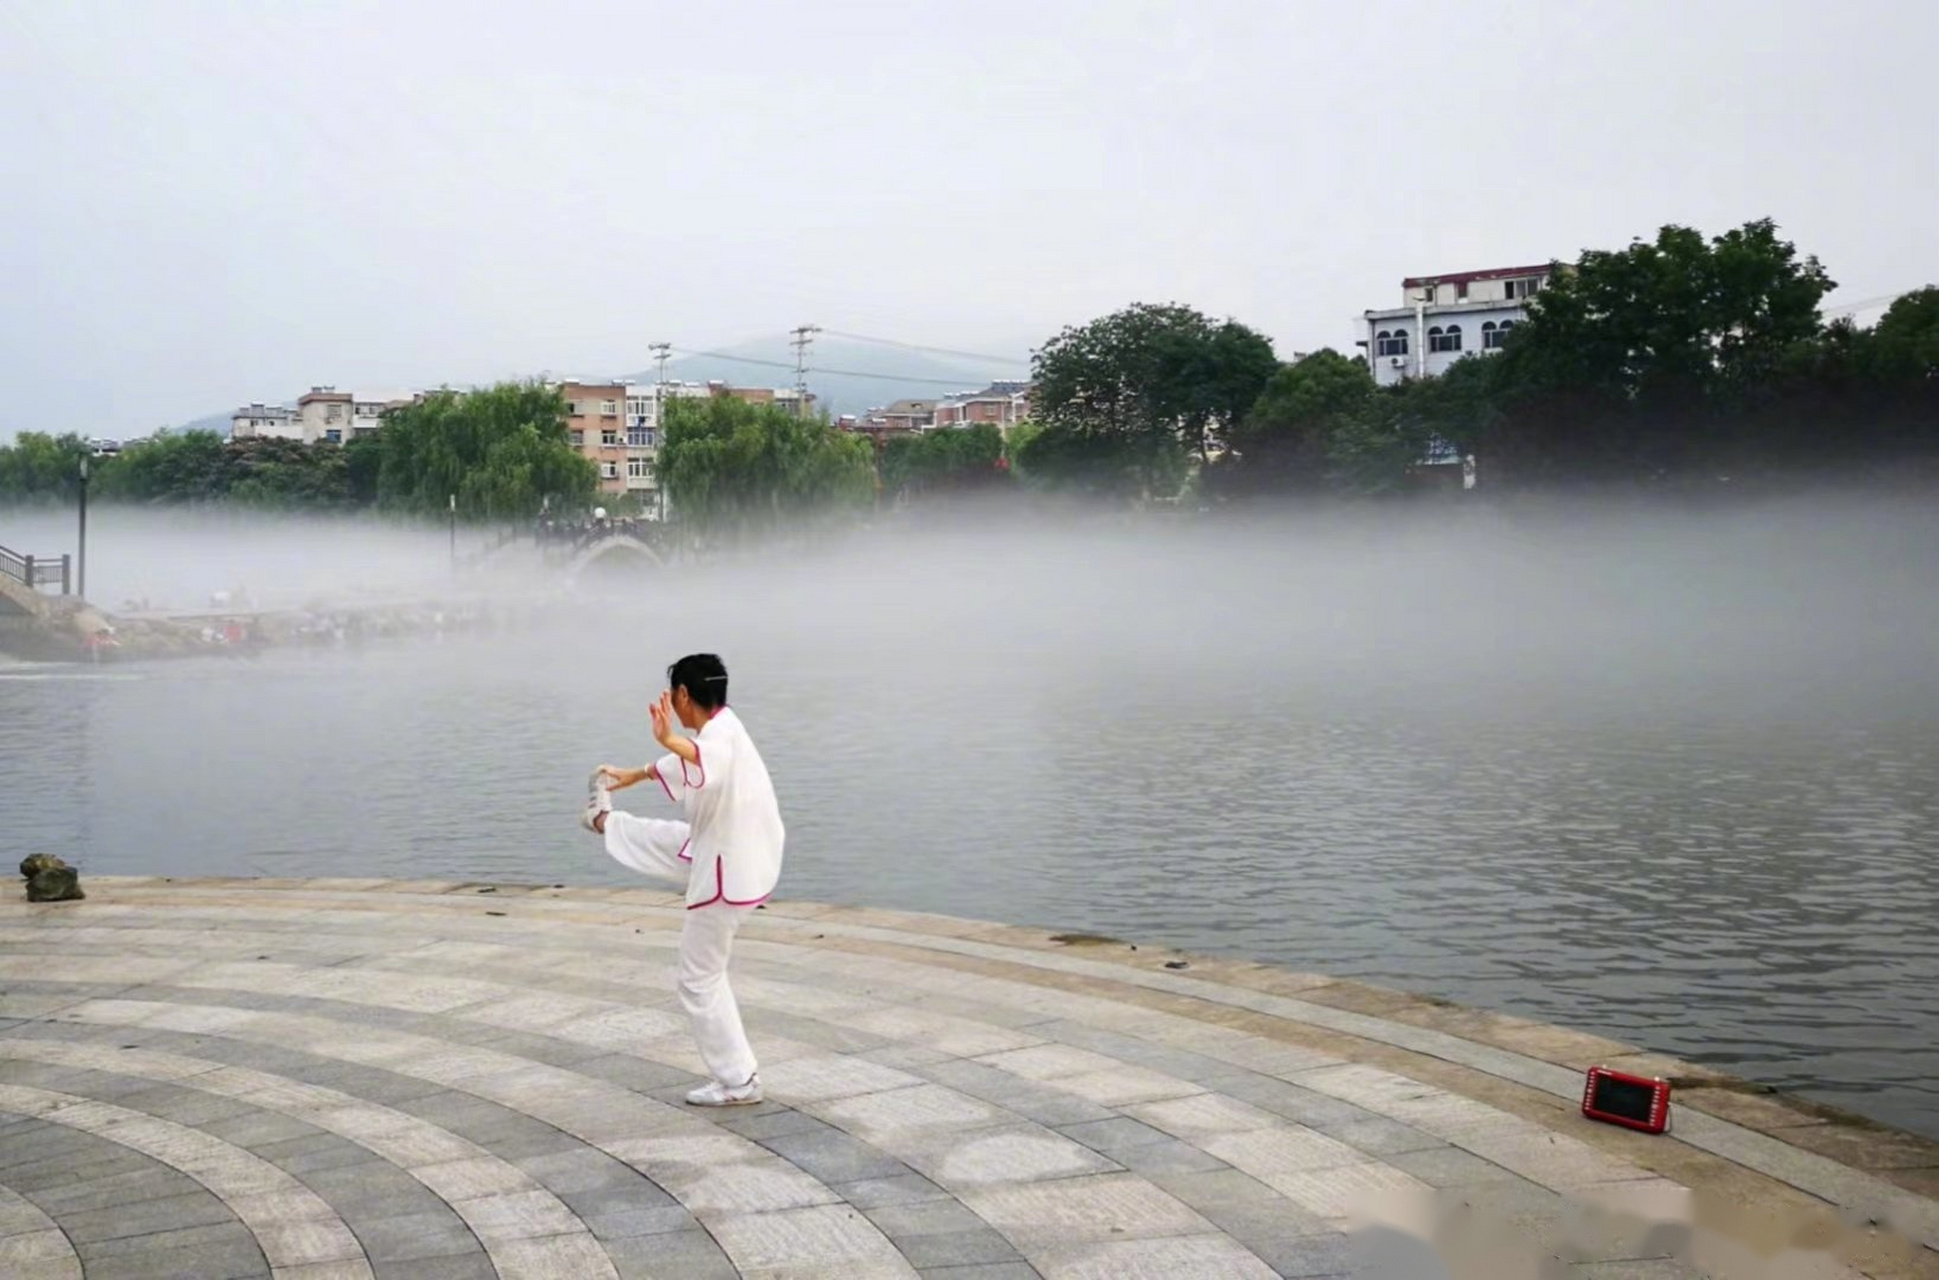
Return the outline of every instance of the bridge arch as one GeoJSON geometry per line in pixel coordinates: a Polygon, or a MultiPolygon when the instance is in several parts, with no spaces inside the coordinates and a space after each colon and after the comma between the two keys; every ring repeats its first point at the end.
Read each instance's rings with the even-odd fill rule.
{"type": "Polygon", "coordinates": [[[609,557],[631,557],[657,568],[665,568],[665,560],[652,546],[636,538],[623,535],[610,535],[589,544],[576,552],[564,568],[564,574],[568,579],[577,578],[584,569],[596,562],[609,557]]]}

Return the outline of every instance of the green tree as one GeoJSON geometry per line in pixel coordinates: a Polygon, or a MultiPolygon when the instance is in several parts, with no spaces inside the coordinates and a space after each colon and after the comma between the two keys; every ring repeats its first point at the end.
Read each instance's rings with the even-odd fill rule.
{"type": "Polygon", "coordinates": [[[1871,331],[1874,348],[1870,358],[1874,375],[1886,382],[1919,383],[1939,378],[1939,286],[1929,286],[1904,294],[1895,300],[1871,331]]]}
{"type": "Polygon", "coordinates": [[[1370,418],[1377,387],[1365,362],[1325,348],[1279,368],[1250,411],[1230,431],[1230,442],[1238,456],[1229,492],[1316,492],[1328,486],[1334,437],[1350,425],[1359,425],[1370,418]]]}
{"type": "Polygon", "coordinates": [[[1327,446],[1329,483],[1335,491],[1372,497],[1395,494],[1414,488],[1416,468],[1431,457],[1455,457],[1473,454],[1478,440],[1485,439],[1496,417],[1494,375],[1500,361],[1476,354],[1455,362],[1440,377],[1410,380],[1378,391],[1357,413],[1343,416],[1329,437],[1327,446]]]}
{"type": "MultiPolygon", "coordinates": [[[[569,444],[564,401],[558,392],[536,383],[505,383],[474,392],[439,391],[388,412],[375,437],[380,443],[376,487],[379,504],[394,511],[423,515],[442,514],[454,495],[460,516],[467,518],[528,518],[536,515],[548,497],[556,507],[569,508],[589,503],[598,485],[597,467],[569,444]]],[[[368,458],[359,458],[359,477],[367,477],[368,458]]]]}
{"type": "Polygon", "coordinates": [[[277,438],[253,438],[232,442],[227,449],[228,500],[233,503],[285,511],[347,509],[353,505],[345,447],[327,443],[310,444],[277,438]]]}
{"type": "Polygon", "coordinates": [[[1653,241],[1637,241],[1622,251],[1586,251],[1574,266],[1557,271],[1501,354],[1497,402],[1502,411],[1488,442],[1488,453],[1522,481],[1660,478],[1707,469],[1736,446],[1738,420],[1762,398],[1796,346],[1821,334],[1820,301],[1835,284],[1815,258],[1802,258],[1767,219],[1707,239],[1693,229],[1667,225],[1653,241]]]}
{"type": "Polygon", "coordinates": [[[1158,434],[1126,435],[1111,433],[1090,434],[1061,422],[1043,425],[1015,449],[1015,460],[1023,476],[1035,487],[1114,500],[1169,496],[1179,493],[1190,473],[1190,458],[1178,440],[1158,434]]]}
{"type": "Polygon", "coordinates": [[[227,498],[233,478],[230,448],[216,432],[196,431],[162,435],[123,449],[102,472],[99,489],[102,497],[158,504],[213,502],[227,498]]]}
{"type": "Polygon", "coordinates": [[[345,476],[350,502],[357,507],[372,507],[378,503],[384,455],[383,433],[381,428],[375,433],[355,437],[341,446],[345,465],[345,476]]]}
{"type": "Polygon", "coordinates": [[[90,447],[83,437],[70,433],[59,436],[35,432],[21,432],[11,446],[0,446],[0,504],[34,504],[69,500],[78,493],[80,462],[90,454],[90,447]]]}
{"type": "Polygon", "coordinates": [[[1061,485],[1123,496],[1166,497],[1176,493],[1192,456],[1203,466],[1224,446],[1228,430],[1251,408],[1278,366],[1268,339],[1235,321],[1216,322],[1189,307],[1139,304],[1059,334],[1034,356],[1035,404],[1045,428],[1023,455],[1038,475],[1061,485]]]}
{"type": "Polygon", "coordinates": [[[730,397],[669,401],[657,466],[674,517],[710,536],[740,538],[775,532],[822,517],[863,510],[873,502],[876,478],[871,444],[865,439],[838,431],[823,418],[805,418],[773,405],[758,405],[730,397]]]}
{"type": "Polygon", "coordinates": [[[944,428],[910,436],[891,437],[885,444],[882,462],[883,489],[893,496],[937,492],[959,492],[1008,482],[1010,476],[1004,469],[1005,443],[1002,431],[993,424],[979,424],[965,428],[944,428]]]}

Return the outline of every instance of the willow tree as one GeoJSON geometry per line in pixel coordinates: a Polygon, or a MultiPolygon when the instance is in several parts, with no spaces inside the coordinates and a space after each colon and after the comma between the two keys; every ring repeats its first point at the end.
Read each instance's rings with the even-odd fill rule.
{"type": "Polygon", "coordinates": [[[536,383],[505,383],[474,392],[439,391],[388,412],[378,433],[377,497],[383,507],[421,515],[442,513],[454,496],[462,518],[535,516],[549,498],[554,506],[569,508],[590,502],[598,485],[597,467],[569,444],[564,401],[558,391],[536,383]]]}
{"type": "Polygon", "coordinates": [[[668,402],[657,468],[674,518],[708,536],[742,539],[815,523],[829,516],[857,512],[871,505],[876,487],[870,442],[837,430],[821,417],[803,418],[777,406],[754,404],[728,396],[703,399],[678,399],[668,402]]]}

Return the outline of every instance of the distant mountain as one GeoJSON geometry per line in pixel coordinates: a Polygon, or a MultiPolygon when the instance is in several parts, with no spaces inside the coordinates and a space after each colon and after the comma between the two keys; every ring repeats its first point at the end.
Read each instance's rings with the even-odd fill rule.
{"type": "MultiPolygon", "coordinates": [[[[1020,352],[1014,364],[975,360],[823,336],[816,339],[809,353],[808,387],[820,407],[832,415],[855,414],[905,398],[938,398],[956,392],[980,390],[995,380],[1027,377],[1027,354],[1020,352]]],[[[700,383],[718,379],[739,386],[792,387],[795,382],[794,353],[785,337],[749,341],[705,352],[679,355],[668,363],[669,378],[700,383]]],[[[652,382],[657,375],[652,369],[626,375],[631,382],[652,382]]]]}
{"type": "MultiPolygon", "coordinates": [[[[952,393],[980,390],[994,381],[1028,377],[1028,355],[1020,351],[1015,362],[982,361],[824,336],[816,338],[810,352],[808,383],[819,407],[832,415],[855,414],[902,399],[936,399],[952,393]]],[[[795,384],[794,353],[785,336],[747,341],[701,353],[683,354],[668,362],[668,377],[689,382],[724,381],[736,386],[791,387],[795,384]]],[[[227,439],[231,431],[231,412],[223,411],[162,429],[157,435],[211,430],[227,439]]],[[[651,383],[658,374],[650,369],[618,376],[624,381],[651,383]]]]}

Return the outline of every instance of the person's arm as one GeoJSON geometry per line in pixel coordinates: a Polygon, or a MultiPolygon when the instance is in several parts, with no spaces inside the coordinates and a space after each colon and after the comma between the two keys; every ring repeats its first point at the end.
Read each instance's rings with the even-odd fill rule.
{"type": "Polygon", "coordinates": [[[651,765],[644,768],[628,768],[611,765],[601,765],[600,770],[611,779],[608,790],[623,790],[644,781],[658,779],[657,769],[651,765]]]}

